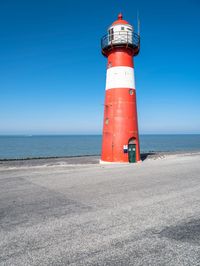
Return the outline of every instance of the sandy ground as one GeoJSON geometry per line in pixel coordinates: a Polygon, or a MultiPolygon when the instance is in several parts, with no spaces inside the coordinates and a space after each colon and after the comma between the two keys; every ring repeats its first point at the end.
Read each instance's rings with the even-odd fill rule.
{"type": "Polygon", "coordinates": [[[190,153],[186,154],[163,154],[149,155],[142,163],[119,165],[98,165],[98,157],[52,159],[40,160],[1,162],[0,167],[0,265],[143,265],[200,265],[200,153],[190,153]]]}

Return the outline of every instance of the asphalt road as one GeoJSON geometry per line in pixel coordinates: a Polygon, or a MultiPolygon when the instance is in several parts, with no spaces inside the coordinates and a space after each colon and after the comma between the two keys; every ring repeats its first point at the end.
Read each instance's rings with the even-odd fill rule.
{"type": "Polygon", "coordinates": [[[133,165],[107,165],[87,164],[44,166],[7,168],[0,168],[0,265],[143,265],[200,265],[200,154],[186,155],[168,156],[162,159],[156,159],[146,160],[142,163],[133,165]]]}

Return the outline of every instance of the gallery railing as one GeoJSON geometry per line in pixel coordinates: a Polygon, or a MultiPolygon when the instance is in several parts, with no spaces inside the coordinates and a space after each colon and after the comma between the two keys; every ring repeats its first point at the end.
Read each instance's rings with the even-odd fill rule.
{"type": "Polygon", "coordinates": [[[105,52],[105,50],[108,50],[112,48],[112,47],[121,46],[127,46],[133,48],[134,50],[139,52],[140,44],[140,37],[138,34],[130,32],[124,31],[117,31],[112,34],[108,34],[104,35],[101,39],[101,47],[103,52],[105,52]]]}

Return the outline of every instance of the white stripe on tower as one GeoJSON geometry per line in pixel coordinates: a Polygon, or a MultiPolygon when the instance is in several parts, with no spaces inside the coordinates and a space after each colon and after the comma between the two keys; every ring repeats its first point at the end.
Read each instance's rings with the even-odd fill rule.
{"type": "Polygon", "coordinates": [[[135,89],[135,85],[134,70],[132,67],[122,66],[115,66],[117,67],[112,67],[107,69],[106,80],[106,90],[116,88],[128,88],[135,89]]]}

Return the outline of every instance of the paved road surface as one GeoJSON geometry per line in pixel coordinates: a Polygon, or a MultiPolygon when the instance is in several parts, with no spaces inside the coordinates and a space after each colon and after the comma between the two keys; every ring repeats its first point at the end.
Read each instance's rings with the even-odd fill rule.
{"type": "Polygon", "coordinates": [[[0,168],[0,265],[143,265],[200,265],[200,154],[186,155],[181,154],[168,156],[162,159],[151,159],[135,165],[102,165],[92,164],[32,167],[0,168]]]}

